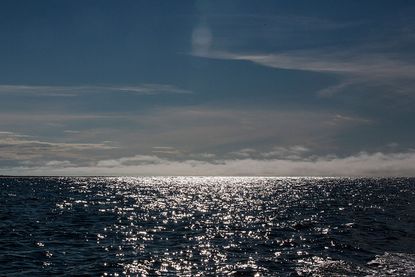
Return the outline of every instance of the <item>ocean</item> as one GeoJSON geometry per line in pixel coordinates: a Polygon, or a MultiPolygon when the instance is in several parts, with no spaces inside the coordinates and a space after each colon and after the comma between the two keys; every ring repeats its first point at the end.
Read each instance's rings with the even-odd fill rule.
{"type": "Polygon", "coordinates": [[[415,178],[293,178],[239,177],[0,177],[0,276],[48,276],[71,275],[86,276],[335,276],[415,276],[415,178]]]}

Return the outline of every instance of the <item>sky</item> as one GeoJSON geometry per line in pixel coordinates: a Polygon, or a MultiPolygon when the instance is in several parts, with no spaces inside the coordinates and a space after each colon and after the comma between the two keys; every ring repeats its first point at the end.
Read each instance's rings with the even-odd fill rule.
{"type": "Polygon", "coordinates": [[[394,0],[340,1],[134,1],[82,0],[44,1],[1,0],[0,9],[0,175],[189,175],[296,176],[415,176],[415,2],[394,0]]]}

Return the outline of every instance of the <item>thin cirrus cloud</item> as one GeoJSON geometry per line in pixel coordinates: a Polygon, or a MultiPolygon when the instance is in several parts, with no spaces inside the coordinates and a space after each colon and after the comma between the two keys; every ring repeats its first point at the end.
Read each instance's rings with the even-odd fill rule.
{"type": "Polygon", "coordinates": [[[211,51],[202,55],[195,53],[193,55],[205,58],[246,61],[272,68],[294,70],[317,72],[337,75],[343,78],[339,83],[320,90],[317,94],[323,97],[329,97],[353,87],[375,88],[378,90],[385,90],[402,95],[410,96],[413,95],[413,86],[415,82],[415,64],[392,57],[387,55],[363,53],[356,53],[352,51],[337,51],[332,52],[323,50],[317,51],[295,51],[283,53],[265,53],[253,54],[235,53],[227,51],[211,51]]]}
{"type": "Polygon", "coordinates": [[[374,78],[387,77],[415,78],[415,65],[411,63],[378,54],[360,53],[356,53],[352,51],[343,51],[326,49],[322,49],[317,51],[295,51],[279,53],[267,53],[251,54],[235,53],[224,51],[214,51],[210,52],[204,57],[211,58],[248,61],[269,67],[275,68],[301,70],[309,71],[324,72],[352,75],[363,75],[374,78]]]}
{"type": "Polygon", "coordinates": [[[210,32],[200,32],[195,28],[196,39],[206,43],[195,43],[195,38],[192,39],[193,47],[191,55],[204,58],[226,60],[245,61],[271,68],[293,70],[307,71],[333,75],[341,77],[340,82],[318,92],[319,96],[331,96],[337,93],[351,89],[358,86],[378,91],[383,90],[396,93],[410,95],[415,81],[415,65],[405,52],[398,50],[411,47],[413,39],[410,34],[401,31],[412,27],[399,25],[387,26],[388,31],[384,31],[376,37],[356,35],[356,27],[360,30],[371,30],[375,24],[369,20],[344,22],[340,21],[324,20],[319,18],[295,16],[257,16],[243,15],[237,20],[228,20],[224,17],[214,18],[209,27],[206,21],[203,29],[210,32]],[[345,34],[346,44],[339,44],[337,35],[341,32],[345,34]],[[210,39],[200,39],[206,36],[210,39]],[[244,23],[240,22],[245,19],[244,23]]]}
{"type": "Polygon", "coordinates": [[[270,150],[266,151],[258,151],[252,148],[244,148],[237,151],[230,152],[228,156],[239,159],[246,158],[275,159],[295,160],[308,158],[306,157],[310,155],[311,149],[301,145],[292,145],[288,146],[273,146],[270,150]]]}
{"type": "Polygon", "coordinates": [[[31,159],[44,158],[52,156],[60,158],[69,156],[73,158],[75,152],[92,151],[98,151],[115,149],[118,148],[107,143],[81,143],[59,142],[54,142],[39,140],[27,135],[23,135],[12,132],[0,132],[1,160],[30,161],[31,159]]]}
{"type": "Polygon", "coordinates": [[[0,86],[0,94],[26,95],[43,96],[54,96],[69,97],[87,93],[124,93],[140,95],[176,94],[188,94],[193,93],[189,90],[183,89],[167,84],[152,84],[130,85],[119,86],[111,85],[92,85],[70,86],[53,86],[31,85],[8,85],[4,84],[0,86]]]}

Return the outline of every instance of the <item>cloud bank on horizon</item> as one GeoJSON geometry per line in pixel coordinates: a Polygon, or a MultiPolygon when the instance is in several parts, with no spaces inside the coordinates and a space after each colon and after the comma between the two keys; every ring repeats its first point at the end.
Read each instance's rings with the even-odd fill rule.
{"type": "Polygon", "coordinates": [[[212,2],[203,0],[174,2],[158,1],[67,1],[56,3],[48,0],[43,2],[23,1],[3,1],[0,5],[2,42],[0,48],[0,174],[19,175],[213,175],[318,176],[415,176],[415,18],[415,4],[407,1],[345,1],[333,5],[328,1],[315,1],[312,7],[305,1],[288,2],[262,1],[260,5],[247,1],[212,2]]]}

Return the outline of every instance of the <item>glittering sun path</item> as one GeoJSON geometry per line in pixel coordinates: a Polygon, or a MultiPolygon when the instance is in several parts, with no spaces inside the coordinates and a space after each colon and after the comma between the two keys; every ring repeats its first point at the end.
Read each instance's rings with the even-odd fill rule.
{"type": "Polygon", "coordinates": [[[60,275],[69,274],[114,276],[129,275],[205,276],[209,275],[268,276],[296,274],[302,276],[313,274],[324,276],[341,275],[415,274],[415,212],[413,208],[415,197],[415,180],[407,178],[381,179],[216,177],[69,178],[1,178],[0,235],[0,275],[60,275]]]}

